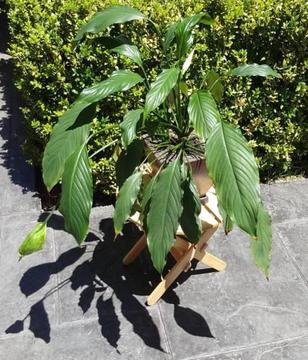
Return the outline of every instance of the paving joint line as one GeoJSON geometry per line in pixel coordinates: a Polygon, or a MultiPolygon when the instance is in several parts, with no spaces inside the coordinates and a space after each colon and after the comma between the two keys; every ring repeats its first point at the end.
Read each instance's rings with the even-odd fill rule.
{"type": "Polygon", "coordinates": [[[308,337],[308,332],[301,335],[288,338],[274,341],[257,343],[245,346],[239,346],[231,348],[225,351],[218,351],[210,353],[202,353],[191,357],[187,357],[180,360],[202,360],[206,358],[223,355],[230,354],[236,352],[255,349],[260,348],[264,346],[278,345],[285,342],[289,342],[289,343],[293,341],[302,339],[303,338],[308,337]]]}
{"type": "Polygon", "coordinates": [[[172,348],[171,342],[168,336],[168,334],[166,326],[163,320],[162,312],[160,306],[160,305],[158,302],[157,306],[161,323],[162,323],[162,325],[166,340],[166,344],[168,349],[167,350],[169,353],[172,360],[174,359],[172,348]]]}
{"type": "Polygon", "coordinates": [[[282,249],[286,254],[295,268],[296,271],[303,282],[306,289],[308,292],[308,281],[304,274],[298,265],[296,260],[294,258],[290,253],[288,248],[284,241],[283,237],[280,234],[278,235],[281,241],[282,247],[284,249],[282,249]]]}

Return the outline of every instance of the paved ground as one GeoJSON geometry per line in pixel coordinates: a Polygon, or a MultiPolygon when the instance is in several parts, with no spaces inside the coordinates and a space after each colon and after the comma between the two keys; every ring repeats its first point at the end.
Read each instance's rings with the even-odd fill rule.
{"type": "Polygon", "coordinates": [[[17,249],[24,236],[41,215],[39,200],[34,192],[34,178],[32,169],[26,165],[19,146],[22,131],[18,109],[18,99],[12,87],[10,62],[4,54],[0,53],[0,279],[0,359],[17,360],[55,359],[59,360],[142,359],[273,360],[303,360],[308,358],[308,180],[262,186],[264,200],[273,217],[273,259],[270,282],[266,281],[250,260],[248,238],[236,230],[227,238],[220,232],[211,243],[210,251],[228,262],[227,270],[221,273],[211,272],[199,265],[185,277],[180,277],[178,285],[169,291],[157,305],[150,307],[145,306],[146,296],[157,279],[144,253],[131,267],[123,268],[120,259],[138,235],[134,229],[127,227],[123,238],[114,243],[111,219],[113,207],[99,207],[92,210],[91,229],[85,250],[77,248],[72,238],[64,232],[61,216],[55,215],[52,221],[45,250],[18,262],[17,249]]]}

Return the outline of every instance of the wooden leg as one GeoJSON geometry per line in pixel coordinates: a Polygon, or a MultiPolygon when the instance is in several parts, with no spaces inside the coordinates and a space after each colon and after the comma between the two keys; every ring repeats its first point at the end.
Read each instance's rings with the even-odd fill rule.
{"type": "Polygon", "coordinates": [[[222,260],[207,252],[203,251],[199,251],[197,250],[194,257],[205,265],[218,271],[222,271],[225,270],[226,266],[226,263],[222,260]]]}
{"type": "Polygon", "coordinates": [[[202,252],[207,246],[207,243],[212,236],[217,230],[219,225],[219,223],[215,223],[217,224],[213,226],[205,231],[202,235],[197,245],[197,250],[202,252]]]}
{"type": "Polygon", "coordinates": [[[154,305],[161,297],[170,286],[176,279],[187,267],[187,266],[194,257],[196,249],[192,244],[186,253],[174,266],[165,277],[156,287],[153,291],[148,297],[147,300],[147,304],[150,305],[154,305]]]}
{"type": "Polygon", "coordinates": [[[133,262],[138,256],[141,252],[143,250],[144,250],[147,244],[146,240],[147,238],[145,232],[139,239],[136,243],[123,259],[122,261],[124,265],[127,265],[133,262]]]}
{"type": "MultiPolygon", "coordinates": [[[[170,252],[173,257],[177,262],[181,259],[184,254],[177,249],[178,248],[172,247],[170,250],[170,252]]],[[[189,262],[184,270],[184,272],[187,272],[191,267],[191,262],[189,262]]]]}
{"type": "Polygon", "coordinates": [[[180,260],[182,257],[187,251],[191,245],[186,239],[183,239],[183,237],[178,235],[176,235],[176,239],[175,243],[170,250],[171,255],[173,256],[176,261],[180,260]]]}

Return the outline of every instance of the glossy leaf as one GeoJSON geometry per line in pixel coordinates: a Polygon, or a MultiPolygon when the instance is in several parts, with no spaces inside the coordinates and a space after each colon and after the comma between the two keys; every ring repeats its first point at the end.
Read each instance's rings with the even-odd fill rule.
{"type": "Polygon", "coordinates": [[[138,10],[128,6],[116,5],[117,6],[112,6],[102,11],[96,12],[89,21],[81,27],[76,36],[74,40],[79,41],[83,38],[85,34],[90,33],[96,34],[104,31],[110,26],[114,24],[119,24],[127,22],[134,20],[139,20],[144,19],[144,15],[138,10]]]}
{"type": "Polygon", "coordinates": [[[158,178],[158,176],[153,176],[148,183],[144,191],[144,192],[141,204],[142,209],[146,212],[146,209],[150,202],[155,185],[158,178]]]}
{"type": "Polygon", "coordinates": [[[175,31],[175,35],[177,44],[177,53],[179,58],[181,58],[188,52],[191,47],[193,43],[193,38],[192,31],[197,24],[202,23],[208,25],[212,25],[213,21],[208,14],[204,13],[200,13],[192,16],[191,17],[187,17],[177,23],[175,31]]]}
{"type": "Polygon", "coordinates": [[[163,46],[164,51],[167,51],[172,44],[175,38],[175,31],[178,23],[177,22],[172,24],[168,27],[164,37],[163,46]]]}
{"type": "Polygon", "coordinates": [[[90,105],[99,101],[116,92],[128,90],[144,79],[137,74],[127,70],[120,70],[112,73],[110,77],[94,86],[83,90],[71,107],[59,120],[52,132],[51,137],[44,151],[43,164],[43,178],[48,190],[51,190],[55,184],[59,181],[63,173],[65,163],[69,156],[81,146],[89,135],[90,126],[89,124],[92,120],[94,116],[93,108],[87,109],[90,105]]]}
{"type": "Polygon", "coordinates": [[[232,231],[233,227],[233,222],[229,216],[230,215],[226,215],[225,219],[224,220],[224,230],[226,235],[227,235],[232,231]]]}
{"type": "Polygon", "coordinates": [[[188,56],[185,61],[182,67],[182,71],[181,72],[183,76],[189,68],[192,62],[193,57],[194,53],[194,49],[193,49],[188,56]]]}
{"type": "Polygon", "coordinates": [[[151,199],[153,192],[154,188],[155,188],[159,173],[156,173],[150,180],[146,186],[144,190],[142,199],[141,204],[142,213],[141,214],[141,218],[143,223],[143,227],[147,233],[147,217],[150,207],[151,199]]]}
{"type": "Polygon", "coordinates": [[[136,167],[140,165],[144,157],[144,146],[142,140],[136,139],[128,145],[126,150],[122,151],[120,155],[116,164],[116,177],[117,184],[120,188],[127,178],[132,175],[136,167]]]}
{"type": "Polygon", "coordinates": [[[258,210],[257,235],[257,239],[251,239],[251,245],[252,255],[256,264],[264,273],[267,278],[269,277],[269,270],[271,258],[272,238],[271,218],[261,203],[258,210]]]}
{"type": "Polygon", "coordinates": [[[83,241],[88,231],[89,219],[93,198],[92,175],[87,152],[85,144],[83,145],[69,157],[65,165],[65,168],[62,179],[62,189],[60,205],[60,212],[64,215],[65,230],[73,235],[78,243],[79,244],[83,241]]]}
{"type": "Polygon", "coordinates": [[[170,92],[176,84],[180,73],[180,69],[176,68],[169,68],[171,69],[166,69],[162,71],[151,85],[151,87],[146,97],[144,115],[146,118],[150,112],[154,110],[164,102],[170,92]]]}
{"type": "Polygon", "coordinates": [[[115,231],[116,235],[120,234],[122,230],[123,226],[125,222],[129,217],[133,206],[137,198],[140,188],[142,181],[142,175],[143,175],[141,171],[135,173],[128,177],[121,188],[116,202],[114,216],[113,218],[115,231]]]}
{"type": "Polygon", "coordinates": [[[192,125],[195,130],[196,134],[204,141],[208,138],[212,130],[215,126],[220,120],[220,116],[214,99],[209,91],[204,90],[200,90],[193,93],[189,99],[188,110],[189,118],[192,125]]]}
{"type": "Polygon", "coordinates": [[[256,162],[251,149],[240,131],[225,122],[221,121],[215,127],[211,133],[206,144],[206,163],[209,174],[214,183],[219,202],[226,213],[238,226],[252,236],[256,236],[258,208],[260,201],[260,194],[258,170],[256,162]]]}
{"type": "Polygon", "coordinates": [[[132,110],[127,113],[124,117],[124,118],[123,122],[119,125],[122,131],[122,142],[125,149],[126,149],[129,144],[135,139],[136,135],[136,128],[139,121],[142,113],[143,113],[143,109],[138,109],[136,110],[132,110]]]}
{"type": "Polygon", "coordinates": [[[223,96],[224,88],[221,81],[220,77],[215,71],[211,71],[208,73],[207,74],[205,79],[208,91],[212,94],[215,100],[219,103],[221,102],[223,96]]]}
{"type": "Polygon", "coordinates": [[[50,139],[45,148],[42,163],[44,182],[49,192],[58,182],[63,174],[66,161],[71,155],[77,149],[85,142],[89,135],[92,120],[95,115],[95,111],[94,107],[88,107],[88,105],[84,103],[76,103],[69,110],[65,112],[53,129],[50,139]],[[76,122],[79,126],[73,126],[76,122]]]}
{"type": "Polygon", "coordinates": [[[199,195],[195,185],[190,175],[185,180],[183,184],[183,210],[180,221],[180,224],[188,240],[194,243],[198,242],[201,234],[201,222],[199,217],[201,210],[201,204],[199,195]]]}
{"type": "Polygon", "coordinates": [[[88,105],[99,101],[116,92],[126,91],[144,80],[140,75],[129,70],[117,70],[112,73],[107,79],[89,88],[83,90],[73,105],[73,107],[75,103],[84,103],[88,105]]]}
{"type": "Polygon", "coordinates": [[[159,175],[152,193],[149,212],[147,218],[147,241],[154,267],[161,273],[166,263],[166,257],[175,240],[175,234],[179,224],[179,220],[182,213],[182,197],[183,191],[181,185],[182,179],[179,158],[177,160],[167,165],[167,166],[159,175]]]}
{"type": "Polygon", "coordinates": [[[124,45],[121,45],[110,50],[112,51],[125,56],[129,58],[142,68],[143,62],[141,56],[141,55],[136,45],[122,44],[124,45]]]}
{"type": "Polygon", "coordinates": [[[218,203],[218,206],[219,212],[223,220],[223,223],[225,235],[227,235],[232,231],[233,227],[233,222],[230,217],[225,211],[220,203],[218,203]]]}
{"type": "Polygon", "coordinates": [[[42,249],[45,243],[46,237],[47,226],[45,222],[40,222],[35,225],[35,226],[27,236],[20,246],[19,249],[19,254],[22,256],[28,255],[33,253],[42,249]]]}
{"type": "Polygon", "coordinates": [[[281,75],[274,70],[269,66],[264,64],[262,65],[257,64],[253,63],[255,64],[244,64],[232,70],[231,70],[230,74],[232,75],[239,76],[258,76],[267,77],[269,76],[274,77],[281,78],[281,75]]]}

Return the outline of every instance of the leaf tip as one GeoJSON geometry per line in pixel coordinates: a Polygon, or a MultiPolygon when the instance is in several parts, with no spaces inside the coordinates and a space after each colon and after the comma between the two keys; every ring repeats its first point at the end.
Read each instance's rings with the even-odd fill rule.
{"type": "Polygon", "coordinates": [[[114,239],[121,234],[122,229],[117,228],[113,229],[115,230],[115,235],[114,239]]]}

